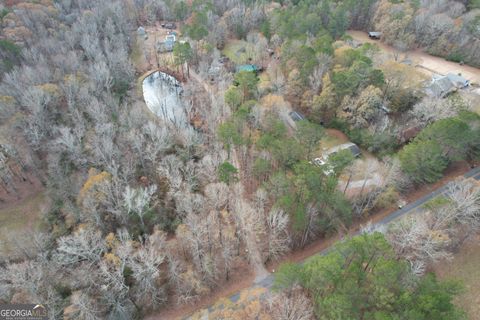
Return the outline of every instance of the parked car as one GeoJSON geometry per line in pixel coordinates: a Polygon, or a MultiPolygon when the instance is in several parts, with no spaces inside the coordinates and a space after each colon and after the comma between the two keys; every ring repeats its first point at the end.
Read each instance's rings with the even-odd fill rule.
{"type": "Polygon", "coordinates": [[[161,25],[163,26],[161,27],[168,29],[176,29],[176,24],[174,23],[165,23],[161,25]]]}

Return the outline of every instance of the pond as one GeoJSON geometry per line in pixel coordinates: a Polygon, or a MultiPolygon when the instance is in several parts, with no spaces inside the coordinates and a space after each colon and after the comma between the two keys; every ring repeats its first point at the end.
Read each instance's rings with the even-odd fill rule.
{"type": "Polygon", "coordinates": [[[181,98],[182,92],[183,90],[179,81],[174,77],[162,72],[157,71],[145,78],[142,85],[144,99],[148,108],[156,115],[165,121],[179,127],[188,125],[188,121],[184,105],[181,98]]]}

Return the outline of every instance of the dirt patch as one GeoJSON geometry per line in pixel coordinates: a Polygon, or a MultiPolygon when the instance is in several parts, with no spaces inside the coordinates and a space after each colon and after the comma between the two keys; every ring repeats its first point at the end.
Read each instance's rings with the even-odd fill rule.
{"type": "Polygon", "coordinates": [[[325,134],[319,143],[318,147],[314,154],[315,157],[321,157],[324,152],[336,146],[346,143],[350,142],[348,138],[344,133],[339,130],[335,129],[325,129],[325,134]]]}
{"type": "Polygon", "coordinates": [[[465,292],[463,293],[454,300],[456,305],[466,311],[470,320],[480,320],[480,249],[480,235],[478,235],[465,244],[464,244],[458,252],[454,254],[453,259],[441,261],[437,262],[434,266],[434,270],[440,279],[451,279],[460,280],[463,284],[465,288],[465,292]]]}
{"type": "Polygon", "coordinates": [[[249,62],[249,58],[253,58],[254,55],[253,50],[253,45],[246,42],[242,40],[230,40],[227,44],[222,52],[226,56],[235,64],[245,64],[249,62]]]}
{"type": "Polygon", "coordinates": [[[8,186],[2,186],[0,189],[0,210],[8,209],[22,204],[28,198],[37,195],[43,191],[43,186],[41,182],[38,178],[33,175],[22,173],[22,176],[16,176],[12,179],[12,183],[8,186]]]}
{"type": "Polygon", "coordinates": [[[43,191],[32,195],[25,198],[19,203],[11,204],[11,205],[0,210],[0,256],[4,258],[13,254],[15,247],[15,242],[20,238],[24,241],[23,246],[28,246],[28,242],[32,239],[23,236],[29,234],[33,231],[38,230],[41,226],[41,216],[42,208],[46,206],[46,197],[43,191]]]}

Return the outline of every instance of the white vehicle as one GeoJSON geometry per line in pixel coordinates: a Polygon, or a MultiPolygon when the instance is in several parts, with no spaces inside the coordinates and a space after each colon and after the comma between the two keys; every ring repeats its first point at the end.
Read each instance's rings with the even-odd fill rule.
{"type": "Polygon", "coordinates": [[[313,164],[315,165],[323,168],[324,172],[326,175],[330,175],[334,172],[332,167],[327,163],[326,163],[324,159],[320,158],[317,158],[313,159],[313,164]]]}

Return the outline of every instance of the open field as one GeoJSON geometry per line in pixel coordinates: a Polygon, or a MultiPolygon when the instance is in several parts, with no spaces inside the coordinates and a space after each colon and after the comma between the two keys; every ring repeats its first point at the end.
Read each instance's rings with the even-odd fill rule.
{"type": "Polygon", "coordinates": [[[27,234],[31,231],[39,229],[41,226],[41,221],[40,216],[41,210],[46,198],[44,193],[42,192],[30,196],[18,204],[0,210],[0,256],[5,256],[12,253],[13,243],[12,235],[18,235],[27,234]]]}
{"type": "Polygon", "coordinates": [[[247,64],[248,60],[252,55],[251,53],[252,49],[252,45],[242,40],[233,40],[229,41],[222,52],[226,56],[235,64],[247,64]]]}
{"type": "Polygon", "coordinates": [[[452,261],[441,261],[436,264],[434,268],[436,274],[442,279],[454,279],[462,281],[465,288],[465,292],[456,298],[455,303],[466,311],[470,320],[480,320],[480,239],[479,235],[464,245],[453,257],[452,261]]]}
{"type": "Polygon", "coordinates": [[[340,131],[336,129],[326,129],[325,131],[325,135],[320,142],[318,152],[318,156],[322,155],[321,154],[321,153],[338,145],[350,142],[348,138],[345,134],[340,131]]]}

